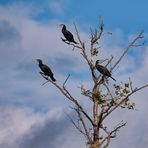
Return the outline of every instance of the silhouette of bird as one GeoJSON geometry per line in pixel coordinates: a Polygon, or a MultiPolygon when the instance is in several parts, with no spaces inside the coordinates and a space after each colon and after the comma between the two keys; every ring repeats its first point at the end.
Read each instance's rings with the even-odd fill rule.
{"type": "Polygon", "coordinates": [[[40,59],[36,59],[38,63],[38,65],[45,76],[49,76],[51,79],[51,80],[55,82],[56,80],[53,76],[53,74],[51,70],[47,65],[43,64],[42,60],[40,59]]]}
{"type": "Polygon", "coordinates": [[[96,69],[103,75],[104,78],[106,76],[111,78],[115,81],[116,81],[111,75],[111,74],[107,68],[99,64],[102,62],[99,60],[97,60],[95,65],[96,69]]]}
{"type": "Polygon", "coordinates": [[[76,44],[78,44],[74,39],[73,34],[71,32],[67,30],[65,25],[63,24],[58,25],[60,26],[61,29],[62,27],[62,32],[67,41],[72,42],[76,44]]]}

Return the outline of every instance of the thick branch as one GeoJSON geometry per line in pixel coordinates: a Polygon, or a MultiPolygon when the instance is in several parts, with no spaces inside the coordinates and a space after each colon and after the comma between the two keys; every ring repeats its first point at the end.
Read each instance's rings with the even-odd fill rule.
{"type": "Polygon", "coordinates": [[[97,77],[94,72],[94,66],[92,62],[90,62],[92,61],[88,59],[88,54],[87,56],[85,45],[82,41],[79,34],[76,24],[74,22],[74,26],[76,31],[77,37],[81,46],[82,54],[82,55],[87,62],[91,71],[92,75],[92,77],[95,83],[96,83],[97,77]]]}
{"type": "Polygon", "coordinates": [[[93,126],[94,124],[92,120],[89,115],[85,112],[83,108],[80,104],[81,103],[78,103],[77,99],[74,98],[69,92],[66,88],[65,85],[70,75],[68,76],[63,84],[63,88],[56,83],[52,81],[47,77],[45,75],[41,74],[43,78],[47,80],[52,83],[55,87],[57,87],[64,96],[66,96],[66,98],[67,98],[75,104],[85,116],[90,122],[93,126]]]}

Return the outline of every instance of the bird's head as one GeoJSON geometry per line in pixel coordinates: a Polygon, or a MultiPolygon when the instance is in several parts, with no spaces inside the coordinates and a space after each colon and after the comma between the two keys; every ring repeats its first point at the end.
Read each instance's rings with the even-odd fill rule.
{"type": "Polygon", "coordinates": [[[97,65],[101,64],[107,60],[107,59],[103,60],[97,60],[95,65],[97,65]]]}
{"type": "Polygon", "coordinates": [[[36,60],[38,64],[42,64],[42,60],[40,59],[36,59],[36,60]]]}
{"type": "Polygon", "coordinates": [[[60,24],[59,27],[62,29],[66,29],[66,26],[64,24],[60,24]]]}

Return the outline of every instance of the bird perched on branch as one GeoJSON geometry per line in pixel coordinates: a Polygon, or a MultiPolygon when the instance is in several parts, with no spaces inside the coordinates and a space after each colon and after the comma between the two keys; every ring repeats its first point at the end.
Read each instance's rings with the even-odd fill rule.
{"type": "Polygon", "coordinates": [[[51,70],[47,65],[43,64],[43,63],[41,59],[36,59],[41,70],[45,76],[49,76],[51,79],[51,80],[55,82],[56,80],[53,76],[53,74],[51,70]]]}
{"type": "Polygon", "coordinates": [[[71,32],[67,30],[65,25],[64,24],[60,24],[59,27],[62,28],[62,32],[64,36],[66,39],[67,40],[62,39],[63,41],[67,41],[66,40],[70,42],[72,42],[76,44],[78,44],[74,39],[73,34],[71,32]]]}
{"type": "Polygon", "coordinates": [[[103,75],[104,78],[106,76],[111,78],[115,81],[116,81],[111,75],[111,74],[107,68],[99,64],[103,63],[100,61],[102,60],[97,60],[95,65],[96,69],[103,75]]]}

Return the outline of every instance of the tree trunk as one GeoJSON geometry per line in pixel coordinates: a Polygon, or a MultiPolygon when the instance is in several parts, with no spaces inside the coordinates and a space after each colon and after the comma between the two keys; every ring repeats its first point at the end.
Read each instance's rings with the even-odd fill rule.
{"type": "Polygon", "coordinates": [[[94,143],[89,147],[92,148],[101,148],[100,145],[99,140],[98,140],[94,141],[94,143]]]}
{"type": "Polygon", "coordinates": [[[99,85],[95,85],[93,89],[93,99],[94,103],[93,106],[93,116],[94,120],[93,131],[93,141],[94,141],[91,147],[89,148],[100,148],[99,137],[99,129],[98,125],[99,121],[98,110],[99,106],[98,93],[99,95],[98,88],[99,90],[99,85]]]}

